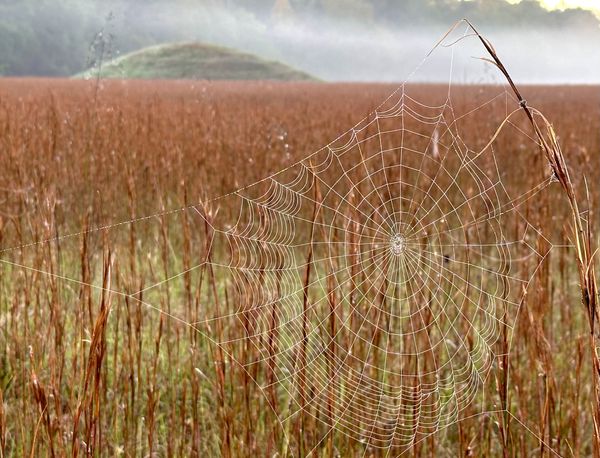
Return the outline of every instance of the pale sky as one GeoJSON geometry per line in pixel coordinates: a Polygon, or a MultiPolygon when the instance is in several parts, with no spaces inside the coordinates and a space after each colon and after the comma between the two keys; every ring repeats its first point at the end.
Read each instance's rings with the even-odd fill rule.
{"type": "MultiPolygon", "coordinates": [[[[541,5],[550,10],[574,8],[581,8],[589,10],[593,12],[600,18],[600,0],[538,0],[541,5]]],[[[522,0],[507,0],[511,3],[518,3],[522,0]]]]}

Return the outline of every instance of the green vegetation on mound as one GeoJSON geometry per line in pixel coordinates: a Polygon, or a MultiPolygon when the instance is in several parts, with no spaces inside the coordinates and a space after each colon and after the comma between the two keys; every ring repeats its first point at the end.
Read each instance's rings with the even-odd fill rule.
{"type": "MultiPolygon", "coordinates": [[[[275,80],[288,81],[313,80],[314,78],[308,74],[276,61],[268,61],[257,56],[222,47],[198,43],[177,43],[150,47],[119,57],[101,66],[101,77],[108,78],[167,79],[245,80],[275,80]]],[[[99,69],[95,68],[78,75],[84,77],[96,77],[99,69]]]]}

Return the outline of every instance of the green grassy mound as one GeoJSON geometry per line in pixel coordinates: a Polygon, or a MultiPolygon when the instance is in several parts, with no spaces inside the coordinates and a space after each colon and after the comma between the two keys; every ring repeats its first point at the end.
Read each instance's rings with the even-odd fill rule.
{"type": "MultiPolygon", "coordinates": [[[[215,80],[271,80],[292,81],[315,80],[308,74],[290,67],[280,62],[266,60],[257,56],[222,47],[198,43],[176,43],[145,48],[105,63],[101,69],[101,78],[147,79],[192,79],[215,80]]],[[[76,76],[88,78],[97,76],[98,69],[92,69],[76,76]]]]}

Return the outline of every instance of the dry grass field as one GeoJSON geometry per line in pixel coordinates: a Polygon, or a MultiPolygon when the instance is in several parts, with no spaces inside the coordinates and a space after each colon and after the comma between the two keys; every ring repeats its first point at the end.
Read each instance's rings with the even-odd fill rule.
{"type": "MultiPolygon", "coordinates": [[[[339,154],[314,153],[370,114],[393,90],[392,86],[359,84],[109,81],[2,79],[0,83],[0,456],[306,456],[476,456],[592,456],[594,400],[588,317],[582,302],[567,203],[524,118],[518,114],[495,139],[493,134],[516,104],[499,86],[453,86],[451,107],[436,108],[447,94],[445,86],[407,86],[406,108],[422,115],[377,118],[379,136],[369,136],[373,124],[356,134],[359,146],[341,147],[347,139],[338,139],[339,154]],[[427,232],[427,211],[420,216],[420,234],[392,239],[392,253],[377,259],[377,240],[388,215],[399,214],[398,234],[408,234],[399,219],[423,208],[433,208],[432,225],[459,223],[486,215],[482,230],[427,232]],[[492,148],[465,166],[457,155],[440,160],[461,145],[480,151],[494,137],[492,148]],[[429,123],[440,113],[456,116],[460,141],[429,123]],[[434,246],[479,247],[410,258],[406,247],[425,253],[434,246]],[[439,160],[456,173],[436,178],[439,160]],[[423,176],[429,189],[404,187],[423,176]],[[516,203],[498,195],[499,182],[507,196],[528,197],[516,203]],[[409,276],[416,272],[415,282],[390,280],[390,275],[409,276]],[[287,171],[276,181],[259,181],[282,169],[287,171]],[[459,380],[459,362],[471,372],[459,380]],[[451,348],[458,338],[467,354],[451,348]],[[441,269],[436,277],[422,272],[433,267],[441,269]],[[525,293],[520,279],[532,277],[525,293]],[[397,197],[413,192],[410,203],[397,197]],[[488,179],[492,186],[476,191],[488,179]],[[541,192],[528,195],[541,182],[541,192]]],[[[522,87],[525,98],[553,122],[586,218],[600,205],[600,89],[596,87],[522,87]]]]}

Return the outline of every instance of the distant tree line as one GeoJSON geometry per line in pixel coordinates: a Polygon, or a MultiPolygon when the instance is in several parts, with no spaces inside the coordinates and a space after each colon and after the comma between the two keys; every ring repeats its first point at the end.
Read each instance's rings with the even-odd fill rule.
{"type": "Polygon", "coordinates": [[[167,41],[202,40],[230,45],[243,44],[250,36],[257,44],[255,48],[274,46],[268,40],[268,29],[277,26],[279,21],[291,21],[306,27],[326,27],[344,22],[393,30],[408,27],[419,27],[448,22],[448,18],[468,17],[478,24],[499,27],[570,27],[598,29],[598,21],[591,13],[573,10],[549,13],[532,0],[525,0],[514,6],[503,0],[477,0],[471,1],[443,0],[155,0],[0,0],[0,75],[35,75],[58,76],[72,75],[111,57],[146,46],[167,41]]]}

